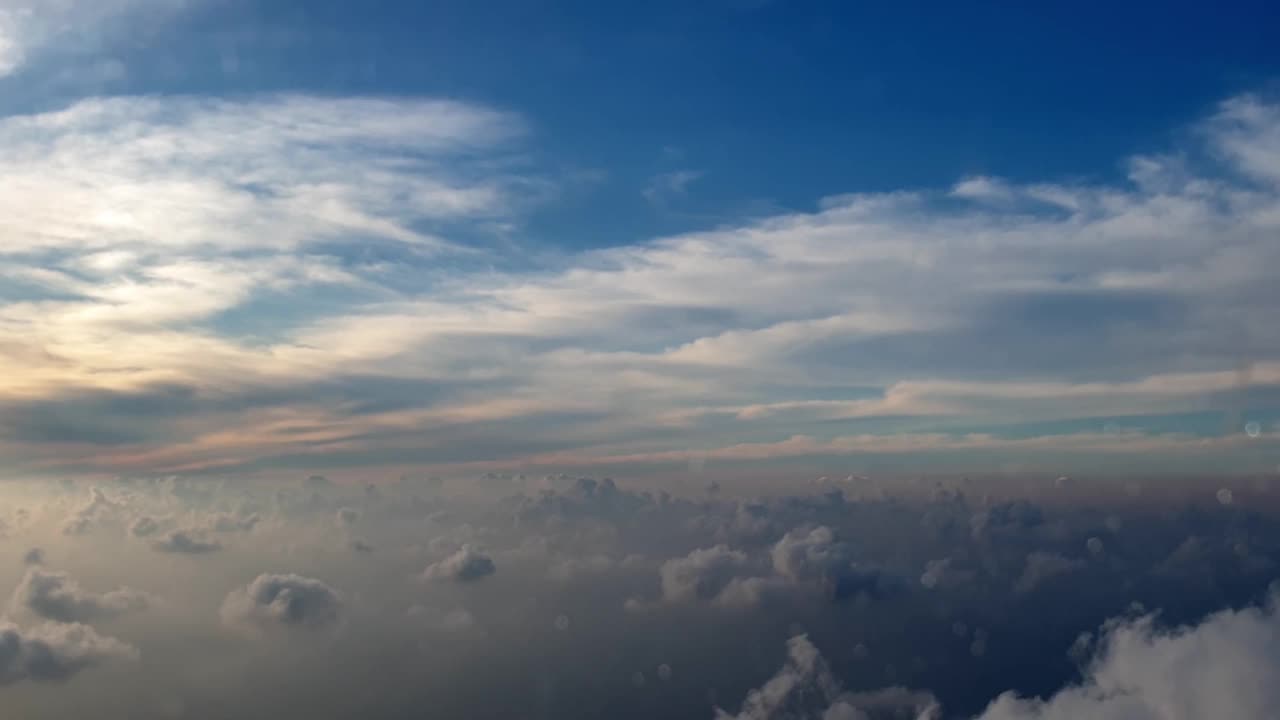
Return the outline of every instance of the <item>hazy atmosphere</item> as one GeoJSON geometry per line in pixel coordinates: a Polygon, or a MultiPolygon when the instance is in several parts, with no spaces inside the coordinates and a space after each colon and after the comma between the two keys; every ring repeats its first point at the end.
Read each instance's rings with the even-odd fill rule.
{"type": "Polygon", "coordinates": [[[1266,4],[1085,5],[866,7],[814,0],[707,0],[637,4],[442,0],[0,0],[0,706],[6,719],[103,718],[702,718],[706,720],[1259,720],[1280,714],[1280,187],[1280,16],[1266,4]]]}

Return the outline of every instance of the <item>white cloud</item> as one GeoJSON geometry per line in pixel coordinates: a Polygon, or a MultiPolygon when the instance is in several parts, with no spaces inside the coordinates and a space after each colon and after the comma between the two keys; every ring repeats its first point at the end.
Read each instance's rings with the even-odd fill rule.
{"type": "Polygon", "coordinates": [[[122,31],[122,27],[143,12],[153,22],[185,7],[193,0],[7,0],[0,7],[0,78],[16,73],[51,46],[89,45],[91,38],[104,39],[122,31]]]}
{"type": "Polygon", "coordinates": [[[1018,698],[1011,693],[999,697],[978,720],[1241,720],[1270,717],[1280,705],[1280,686],[1275,680],[1280,674],[1280,625],[1274,596],[1265,607],[1223,611],[1208,617],[1199,625],[1168,630],[1159,629],[1153,617],[1115,622],[1104,628],[1098,652],[1087,667],[1083,683],[1065,688],[1046,700],[1018,698]]]}
{"type": "Polygon", "coordinates": [[[1276,107],[1249,96],[1228,101],[1200,128],[1199,141],[1220,164],[1193,164],[1163,156],[1134,158],[1128,182],[1096,185],[969,178],[951,191],[851,195],[830,199],[817,210],[562,257],[555,268],[453,273],[408,289],[387,280],[404,265],[350,262],[358,243],[370,237],[415,257],[457,250],[440,228],[476,229],[508,213],[525,186],[500,160],[521,122],[491,109],[449,102],[268,96],[232,102],[191,98],[92,100],[55,113],[0,120],[0,180],[13,189],[0,200],[13,240],[2,251],[6,275],[50,294],[0,306],[0,401],[46,401],[78,389],[134,393],[176,384],[217,399],[269,385],[293,393],[248,412],[208,413],[165,428],[179,437],[118,448],[15,446],[42,460],[167,470],[243,465],[299,451],[377,456],[512,445],[510,434],[538,430],[552,449],[525,453],[509,462],[568,465],[685,461],[695,443],[706,460],[968,449],[1040,449],[1127,454],[1168,447],[1209,454],[1238,441],[1098,432],[1021,440],[944,430],[960,425],[1185,412],[1223,405],[1223,397],[1280,385],[1280,343],[1272,329],[1280,195],[1273,181],[1280,136],[1276,107]],[[394,385],[429,382],[441,390],[437,401],[360,413],[356,400],[302,402],[307,388],[356,375],[394,385]],[[321,308],[290,300],[303,317],[267,317],[267,339],[242,337],[215,322],[272,290],[282,293],[340,288],[356,296],[321,308]],[[826,419],[929,416],[944,428],[906,435],[810,436],[809,425],[826,419]],[[593,415],[591,427],[547,429],[536,418],[551,413],[593,415]],[[484,434],[461,444],[442,439],[448,432],[484,434]]]}

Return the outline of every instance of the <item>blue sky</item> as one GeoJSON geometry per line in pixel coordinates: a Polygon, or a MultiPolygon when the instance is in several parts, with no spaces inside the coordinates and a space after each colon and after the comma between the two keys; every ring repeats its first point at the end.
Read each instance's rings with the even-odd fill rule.
{"type": "Polygon", "coordinates": [[[9,381],[0,386],[0,443],[31,472],[265,472],[340,467],[356,472],[633,471],[773,462],[823,472],[930,465],[969,471],[1015,464],[1068,469],[1229,467],[1273,471],[1280,342],[1269,321],[1280,303],[1268,274],[1280,225],[1280,66],[1266,4],[1130,6],[867,5],[739,0],[693,3],[254,2],[250,0],[17,0],[0,5],[0,181],[10,240],[0,252],[0,326],[9,381]]]}

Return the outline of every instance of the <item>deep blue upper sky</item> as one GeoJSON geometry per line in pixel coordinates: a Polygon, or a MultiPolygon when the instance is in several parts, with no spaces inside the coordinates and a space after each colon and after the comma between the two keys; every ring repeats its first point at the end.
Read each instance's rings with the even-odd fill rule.
{"type": "Polygon", "coordinates": [[[1198,3],[877,3],[729,0],[628,3],[414,0],[239,0],[212,4],[185,18],[185,27],[139,44],[125,90],[199,92],[275,90],[448,96],[516,110],[532,122],[540,150],[567,174],[590,179],[562,188],[562,200],[533,219],[530,229],[548,242],[571,247],[617,244],[786,208],[811,209],[816,198],[835,193],[947,185],[963,175],[984,174],[1020,179],[1079,177],[1096,179],[1125,156],[1159,146],[1218,99],[1270,82],[1280,70],[1280,44],[1274,41],[1276,5],[1268,2],[1198,3]],[[680,170],[700,172],[691,192],[656,209],[641,191],[655,174],[680,170]]]}

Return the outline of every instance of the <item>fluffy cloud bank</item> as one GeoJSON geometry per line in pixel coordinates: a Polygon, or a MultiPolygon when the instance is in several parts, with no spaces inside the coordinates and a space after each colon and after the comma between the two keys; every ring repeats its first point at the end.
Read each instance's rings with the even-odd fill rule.
{"type": "Polygon", "coordinates": [[[1211,720],[1217,718],[1262,718],[1272,716],[1280,703],[1280,595],[1272,594],[1264,606],[1218,612],[1193,627],[1161,628],[1153,616],[1116,621],[1101,629],[1096,654],[1086,667],[1084,680],[1078,685],[1063,689],[1046,700],[1020,698],[1011,693],[999,697],[981,716],[979,720],[1211,720]]]}
{"type": "MultiPolygon", "coordinates": [[[[1024,699],[1011,692],[999,696],[976,720],[1198,720],[1268,718],[1280,701],[1280,649],[1280,594],[1273,592],[1263,606],[1217,612],[1195,625],[1170,628],[1160,626],[1155,615],[1111,620],[1100,630],[1092,656],[1085,664],[1083,680],[1044,699],[1024,699]]],[[[763,685],[749,693],[737,715],[717,709],[717,720],[867,720],[910,717],[925,720],[942,718],[942,710],[930,693],[896,688],[860,693],[843,693],[819,651],[806,636],[797,636],[789,640],[785,665],[763,685]]]]}

